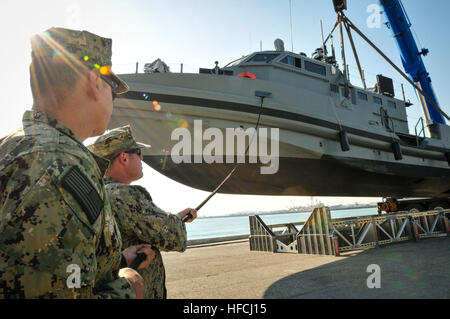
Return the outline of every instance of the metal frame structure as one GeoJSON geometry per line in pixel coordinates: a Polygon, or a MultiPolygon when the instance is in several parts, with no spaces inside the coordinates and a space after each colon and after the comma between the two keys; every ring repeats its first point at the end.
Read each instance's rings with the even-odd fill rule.
{"type": "Polygon", "coordinates": [[[419,212],[401,212],[394,214],[331,219],[329,207],[319,207],[314,209],[306,222],[266,225],[258,215],[249,215],[250,227],[250,235],[249,239],[251,251],[281,252],[296,253],[300,254],[331,255],[337,256],[342,252],[378,247],[384,245],[408,241],[416,241],[427,238],[450,236],[449,220],[450,210],[419,212]],[[299,232],[296,226],[304,225],[299,232]],[[273,230],[278,228],[282,228],[281,232],[273,230]]]}
{"type": "Polygon", "coordinates": [[[421,102],[423,105],[423,110],[427,120],[427,125],[434,123],[438,123],[445,124],[445,119],[430,102],[434,102],[438,106],[438,101],[431,84],[431,79],[422,59],[421,55],[427,55],[429,50],[423,48],[419,51],[411,29],[411,23],[403,6],[401,0],[380,0],[379,3],[389,23],[389,27],[396,42],[400,53],[403,66],[405,70],[411,78],[423,91],[432,101],[428,101],[421,97],[421,102]]]}

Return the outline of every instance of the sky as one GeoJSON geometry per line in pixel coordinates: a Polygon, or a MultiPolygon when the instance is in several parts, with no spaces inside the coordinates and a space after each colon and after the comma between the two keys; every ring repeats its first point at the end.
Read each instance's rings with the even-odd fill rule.
{"type": "MultiPolygon", "coordinates": [[[[160,58],[168,64],[173,72],[178,72],[183,62],[185,72],[197,73],[199,68],[212,68],[217,60],[220,66],[259,49],[262,43],[262,50],[273,50],[273,40],[279,38],[284,41],[286,51],[305,52],[308,56],[321,45],[320,20],[326,36],[337,20],[331,0],[291,0],[292,34],[290,19],[289,0],[223,0],[119,1],[115,0],[103,1],[2,0],[0,12],[1,47],[0,54],[0,84],[3,90],[0,96],[0,137],[18,128],[24,111],[31,108],[32,101],[29,83],[30,37],[53,26],[84,30],[113,39],[113,72],[118,73],[133,73],[138,61],[141,73],[143,64],[160,58]]],[[[434,89],[441,107],[446,113],[450,113],[450,91],[448,87],[448,74],[450,70],[448,31],[450,27],[450,1],[444,0],[404,0],[403,2],[413,27],[419,47],[425,47],[431,51],[424,61],[433,82],[434,89]]],[[[281,210],[311,204],[311,197],[252,196],[216,194],[202,209],[199,215],[208,216],[228,214],[245,211],[258,211],[281,210]]],[[[187,207],[196,207],[209,193],[190,188],[168,179],[144,164],[144,177],[136,183],[146,187],[157,205],[168,212],[177,212],[187,207]]],[[[399,52],[390,31],[385,27],[386,18],[375,11],[378,0],[348,0],[347,17],[392,59],[401,68],[399,52]]],[[[376,73],[393,78],[397,97],[402,98],[400,86],[404,82],[406,95],[414,105],[407,110],[411,131],[422,113],[416,95],[403,78],[385,63],[373,50],[354,33],[354,39],[369,87],[376,82],[376,73]]],[[[327,205],[375,202],[381,198],[315,197],[313,202],[320,201],[327,205]]],[[[347,39],[346,52],[352,83],[361,85],[347,39]]],[[[340,57],[337,31],[334,33],[334,43],[339,63],[340,57]]]]}

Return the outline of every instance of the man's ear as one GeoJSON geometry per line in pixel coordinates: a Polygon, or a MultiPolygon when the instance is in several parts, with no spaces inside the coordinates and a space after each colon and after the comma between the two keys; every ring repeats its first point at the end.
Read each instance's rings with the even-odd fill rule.
{"type": "Polygon", "coordinates": [[[89,73],[89,75],[86,80],[86,87],[88,95],[94,99],[95,101],[99,101],[100,95],[99,91],[100,85],[99,81],[101,80],[98,72],[96,69],[92,69],[89,73]]]}
{"type": "Polygon", "coordinates": [[[119,162],[123,165],[126,165],[127,163],[127,157],[126,153],[122,152],[118,157],[119,162]]]}

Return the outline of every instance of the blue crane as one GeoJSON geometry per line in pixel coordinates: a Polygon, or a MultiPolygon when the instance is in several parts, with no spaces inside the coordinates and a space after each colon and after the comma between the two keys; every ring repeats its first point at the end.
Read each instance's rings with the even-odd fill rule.
{"type": "MultiPolygon", "coordinates": [[[[399,49],[403,66],[413,82],[420,87],[425,94],[437,105],[439,105],[431,84],[431,79],[426,69],[421,56],[428,53],[428,49],[423,49],[419,50],[416,43],[410,28],[411,24],[400,0],[379,0],[381,6],[385,14],[399,49]]],[[[428,101],[420,95],[421,104],[427,120],[428,124],[438,123],[442,124],[446,124],[444,118],[438,110],[428,101]]]]}

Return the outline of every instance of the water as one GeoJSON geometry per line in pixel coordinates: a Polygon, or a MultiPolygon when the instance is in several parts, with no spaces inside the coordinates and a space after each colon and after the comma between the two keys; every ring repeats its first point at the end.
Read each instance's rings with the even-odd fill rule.
{"type": "MultiPolygon", "coordinates": [[[[248,216],[228,216],[226,217],[198,218],[192,223],[187,223],[186,225],[188,237],[188,240],[206,238],[249,234],[250,233],[248,216]]],[[[300,222],[306,221],[310,213],[287,213],[285,214],[259,215],[264,222],[269,225],[276,224],[300,222]]],[[[334,210],[331,211],[331,218],[356,217],[356,216],[373,215],[377,214],[376,208],[356,208],[358,209],[334,210]]]]}

